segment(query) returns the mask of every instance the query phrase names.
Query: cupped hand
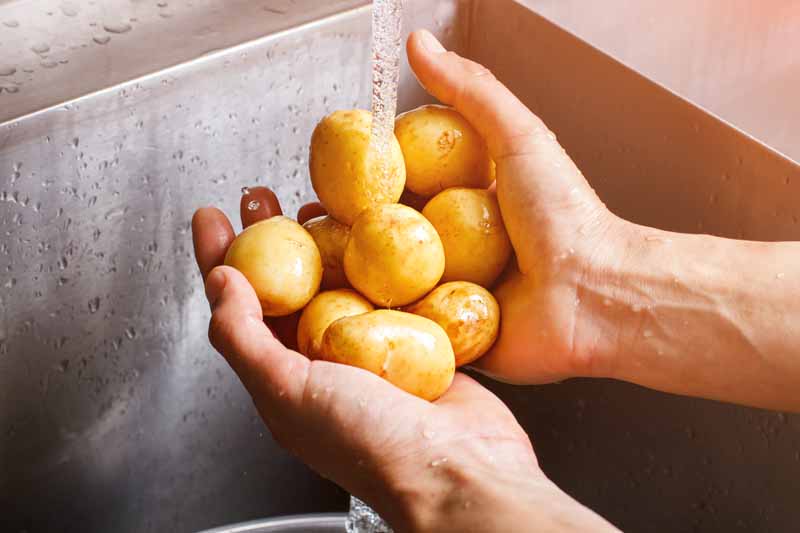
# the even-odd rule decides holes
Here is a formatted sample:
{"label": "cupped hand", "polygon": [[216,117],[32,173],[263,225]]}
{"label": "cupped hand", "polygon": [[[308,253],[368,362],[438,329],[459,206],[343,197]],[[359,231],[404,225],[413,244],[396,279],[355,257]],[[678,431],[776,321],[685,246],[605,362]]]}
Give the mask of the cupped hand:
{"label": "cupped hand", "polygon": [[496,192],[502,215],[517,257],[493,291],[501,306],[501,331],[497,342],[488,354],[473,364],[476,369],[502,381],[525,384],[552,382],[571,377],[601,374],[604,356],[596,350],[595,326],[580,306],[587,279],[602,274],[602,267],[615,259],[627,224],[609,212],[545,124],[484,67],[445,50],[429,32],[414,33],[407,44],[409,61],[419,80],[431,94],[444,103],[455,107],[486,139],[490,154],[497,166]]}
{"label": "cupped hand", "polygon": [[[202,208],[195,214],[192,224],[196,257],[206,284],[206,292],[212,311],[209,332],[211,343],[227,360],[243,382],[276,440],[322,475],[333,480],[374,507],[392,523],[413,531],[440,515],[433,509],[445,504],[441,499],[451,491],[441,489],[452,472],[494,467],[501,471],[529,473],[531,477],[541,476],[530,442],[507,408],[490,392],[465,375],[458,373],[449,392],[432,404],[403,392],[376,375],[357,368],[309,359],[285,346],[278,337],[290,342],[294,334],[290,318],[264,322],[258,297],[246,279],[235,269],[220,265],[235,234],[230,222],[218,208]],[[255,194],[262,199],[267,192],[253,189],[241,201],[244,226],[281,213],[276,201],[262,202],[256,211],[246,208]],[[300,220],[322,212],[317,204],[302,209]]]}

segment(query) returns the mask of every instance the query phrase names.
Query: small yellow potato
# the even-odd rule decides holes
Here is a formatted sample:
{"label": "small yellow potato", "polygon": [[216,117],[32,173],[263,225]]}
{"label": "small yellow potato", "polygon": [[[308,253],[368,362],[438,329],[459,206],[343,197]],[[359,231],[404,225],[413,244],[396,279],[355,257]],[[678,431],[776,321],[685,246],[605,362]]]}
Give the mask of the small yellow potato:
{"label": "small yellow potato", "polygon": [[346,276],[351,285],[376,305],[384,307],[398,307],[416,301],[433,288],[439,282],[445,267],[445,256],[441,240],[433,225],[418,212],[411,208],[400,204],[383,204],[365,210],[358,218],[352,227],[349,241],[345,250],[344,265]]}
{"label": "small yellow potato", "polygon": [[377,310],[368,313],[339,319],[329,326],[323,337],[322,356],[324,360],[358,367],[377,374],[403,390],[431,402],[444,394],[453,380],[455,369],[455,358],[448,337],[439,325],[429,319],[408,313],[391,310]]}
{"label": "small yellow potato", "polygon": [[319,293],[305,308],[302,313],[297,326],[297,336],[298,348],[300,352],[312,359],[320,359],[323,335],[331,323],[341,318],[370,312],[374,309],[370,302],[353,290],[345,289],[339,289]]}
{"label": "small yellow potato", "polygon": [[288,315],[303,308],[318,291],[322,276],[322,263],[319,251],[311,235],[296,222],[284,216],[277,216],[251,225],[236,237],[227,252],[224,263],[240,271],[252,285],[261,303],[264,316],[276,317]]}
{"label": "small yellow potato", "polygon": [[492,294],[477,284],[466,282],[449,282],[439,286],[420,301],[405,308],[408,312],[428,318],[439,324],[449,337],[456,359],[456,366],[466,365],[476,360],[489,350],[497,338],[500,322],[500,308]]}
{"label": "small yellow potato", "polygon": [[406,178],[405,165],[402,152],[396,138],[392,136],[387,154],[381,155],[370,147],[371,113],[363,110],[346,110],[335,112],[324,118],[314,130],[311,141],[309,166],[312,185],[322,204],[331,216],[343,224],[351,225],[363,210],[374,205],[398,202],[403,191]]}
{"label": "small yellow potato", "polygon": [[494,194],[482,189],[453,188],[442,192],[429,201],[421,213],[433,224],[441,238],[445,250],[446,264],[442,281],[469,281],[489,288],[503,271],[512,253],[511,243],[504,225],[498,204]]}
{"label": "small yellow potato", "polygon": [[398,116],[395,125],[395,134],[400,144],[406,165],[406,185],[412,192],[428,198],[448,188],[455,187],[486,188],[495,180],[495,166],[489,155],[485,141],[460,113],[449,107],[437,105],[426,105]]}
{"label": "small yellow potato", "polygon": [[329,290],[347,287],[348,283],[344,272],[343,261],[344,252],[350,235],[350,227],[338,222],[330,216],[321,216],[307,221],[303,226],[311,235],[316,243],[321,255],[323,265],[322,290]]}

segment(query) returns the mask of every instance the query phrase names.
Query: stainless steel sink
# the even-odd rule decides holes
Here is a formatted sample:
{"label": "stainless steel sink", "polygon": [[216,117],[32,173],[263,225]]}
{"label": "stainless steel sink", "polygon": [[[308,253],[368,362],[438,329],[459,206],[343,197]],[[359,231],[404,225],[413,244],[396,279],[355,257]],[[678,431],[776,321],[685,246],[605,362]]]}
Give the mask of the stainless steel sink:
{"label": "stainless steel sink", "polygon": [[[314,123],[330,110],[369,104],[369,7],[360,2],[260,2],[240,0],[225,3],[170,1],[170,17],[141,2],[80,3],[85,19],[42,0],[0,1],[0,64],[15,63],[18,73],[0,80],[19,89],[0,93],[0,268],[0,522],[4,531],[192,531],[264,517],[346,510],[347,497],[341,490],[311,473],[273,443],[239,382],[206,342],[208,312],[192,257],[189,221],[194,208],[215,203],[235,219],[240,187],[259,183],[275,187],[290,214],[313,196],[307,180],[307,145]],[[670,229],[757,239],[800,239],[800,165],[617,61],[539,15],[529,6],[510,0],[409,0],[407,26],[433,28],[449,46],[486,64],[548,122],[612,210],[639,222]],[[667,395],[616,382],[578,380],[559,385],[519,388],[486,383],[508,403],[531,434],[545,470],[566,490],[627,530],[790,531],[800,520],[800,418]],[[428,101],[406,68],[401,87],[402,110]],[[91,43],[109,15],[133,27],[105,44]],[[59,67],[43,68],[44,58],[29,49],[36,40],[48,40]]]}

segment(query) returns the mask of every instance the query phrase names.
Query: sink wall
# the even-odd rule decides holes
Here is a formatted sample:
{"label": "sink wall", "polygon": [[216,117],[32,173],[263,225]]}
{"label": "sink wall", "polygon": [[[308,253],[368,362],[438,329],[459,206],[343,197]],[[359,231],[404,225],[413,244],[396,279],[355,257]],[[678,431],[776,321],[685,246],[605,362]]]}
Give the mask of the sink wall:
{"label": "sink wall", "polygon": [[[196,207],[215,203],[235,219],[240,187],[264,183],[276,189],[290,215],[313,195],[307,179],[307,143],[314,125],[327,111],[369,104],[369,11],[360,7],[285,30],[201,56],[196,48],[173,67],[103,90],[0,125],[0,515],[8,531],[187,531],[264,516],[345,509],[346,495],[281,451],[269,436],[237,379],[206,342],[208,311],[192,258],[189,219]],[[533,108],[544,117],[612,209],[636,221],[667,228],[759,239],[800,239],[800,171],[797,165],[618,63],[511,0],[408,2],[407,27],[430,26],[452,47],[487,64]],[[514,410],[532,436],[545,469],[571,493],[628,530],[790,530],[800,519],[793,497],[800,491],[800,421],[795,417],[670,396],[608,381],[574,381],[559,385],[517,388],[489,384]],[[402,110],[428,100],[406,68],[401,87]],[[9,94],[0,94],[0,109],[17,118],[25,113],[8,111]]]}

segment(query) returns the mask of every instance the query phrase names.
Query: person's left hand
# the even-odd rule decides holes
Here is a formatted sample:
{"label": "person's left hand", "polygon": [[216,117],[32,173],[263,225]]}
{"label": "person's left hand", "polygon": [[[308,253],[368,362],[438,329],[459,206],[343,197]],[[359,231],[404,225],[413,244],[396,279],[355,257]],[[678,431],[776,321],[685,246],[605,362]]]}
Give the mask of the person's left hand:
{"label": "person's left hand", "polygon": [[[206,207],[196,212],[192,222],[196,258],[206,284],[206,292],[212,311],[209,332],[211,343],[226,358],[246,387],[276,440],[323,476],[329,478],[373,507],[393,525],[412,530],[436,520],[437,508],[455,503],[451,484],[456,483],[466,506],[470,497],[466,472],[492,472],[508,479],[545,479],[539,468],[530,441],[509,410],[492,393],[467,376],[459,372],[447,394],[431,404],[402,391],[380,377],[361,369],[322,361],[313,361],[285,347],[274,334],[290,340],[294,334],[290,319],[265,324],[257,295],[243,275],[233,268],[221,265],[235,232],[222,211]],[[281,213],[276,201],[262,203],[256,212],[247,209],[247,195],[242,202],[243,225]],[[320,207],[305,206],[300,215],[319,214]],[[263,198],[264,191],[251,191]]]}

